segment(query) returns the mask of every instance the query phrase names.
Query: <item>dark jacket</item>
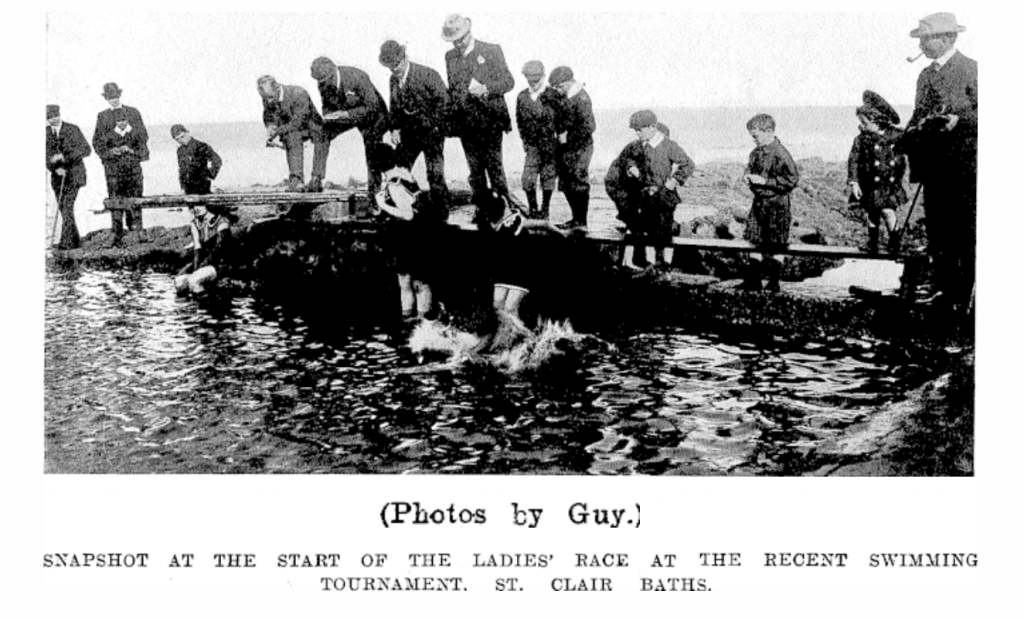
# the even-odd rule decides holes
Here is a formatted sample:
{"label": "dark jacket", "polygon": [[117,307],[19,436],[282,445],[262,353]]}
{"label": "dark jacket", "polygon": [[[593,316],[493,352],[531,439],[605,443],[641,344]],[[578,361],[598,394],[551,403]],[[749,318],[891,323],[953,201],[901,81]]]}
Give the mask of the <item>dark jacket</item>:
{"label": "dark jacket", "polygon": [[449,109],[449,97],[447,88],[439,73],[428,67],[410,62],[408,74],[403,86],[399,76],[392,75],[390,82],[391,112],[391,128],[418,136],[426,137],[446,135]]}
{"label": "dark jacket", "polygon": [[[149,156],[147,137],[142,131],[136,129],[135,125],[130,123],[131,130],[122,135],[116,131],[116,125],[101,135],[94,136],[94,148],[101,157],[108,178],[112,175],[136,174],[141,173],[141,162],[148,160]],[[132,151],[127,153],[115,154],[113,149],[126,146]]]}
{"label": "dark jacket", "polygon": [[[899,145],[910,156],[911,180],[916,182],[931,179],[945,179],[958,175],[976,175],[978,115],[978,90],[977,63],[957,51],[944,66],[937,70],[932,66],[926,67],[918,77],[914,112],[909,122],[906,135]],[[930,116],[954,113],[960,118],[952,131],[942,130],[943,121],[929,122]]]}
{"label": "dark jacket", "polygon": [[[667,189],[664,185],[671,177],[682,187],[692,174],[695,168],[693,161],[677,143],[664,136],[656,147],[649,147],[644,141],[636,140],[627,145],[610,166],[605,178],[605,187],[609,196],[620,208],[644,192],[656,195],[663,204],[673,207],[680,203],[681,199],[677,191]],[[638,178],[628,174],[628,170],[635,165],[640,173]]]}
{"label": "dark jacket", "polygon": [[[448,51],[445,56],[451,109],[450,134],[457,136],[478,133],[495,133],[511,131],[511,118],[504,96],[514,88],[514,80],[507,66],[500,46],[475,40],[471,52],[467,55],[454,48]],[[487,96],[479,97],[469,94],[469,86],[473,78],[488,89]]]}
{"label": "dark jacket", "polygon": [[564,147],[574,151],[593,144],[593,136],[596,126],[591,99],[585,90],[580,89],[573,97],[565,97],[556,115],[555,124],[556,134],[567,133],[567,141]]}
{"label": "dark jacket", "polygon": [[516,108],[516,124],[521,137],[524,144],[546,150],[554,151],[557,144],[557,134],[555,128],[555,118],[561,105],[564,101],[564,97],[552,88],[546,87],[535,101],[531,96],[530,88],[525,89],[518,94]]}
{"label": "dark jacket", "polygon": [[[77,126],[63,121],[58,134],[54,136],[54,131],[50,126],[46,126],[46,167],[53,175],[53,182],[67,184],[81,187],[86,185],[87,177],[83,159],[91,154],[92,150]],[[51,163],[50,158],[58,153],[63,155],[64,160],[56,163]],[[67,170],[63,180],[54,173],[61,168]]]}
{"label": "dark jacket", "polygon": [[796,164],[788,151],[776,138],[772,143],[765,146],[758,146],[750,154],[747,167],[745,173],[765,177],[766,183],[762,185],[751,185],[751,189],[754,195],[754,203],[773,204],[784,204],[788,208],[790,201],[790,194],[796,187],[799,181],[799,173]]}
{"label": "dark jacket", "polygon": [[[109,135],[116,127],[113,109],[105,109],[98,114],[92,142],[93,149],[105,164],[112,159],[109,151],[112,147]],[[132,127],[130,142],[141,162],[149,160],[148,141],[148,133],[140,113],[137,109],[123,105],[129,125]]]}
{"label": "dark jacket", "polygon": [[179,182],[183,191],[187,194],[205,195],[211,193],[211,181],[216,178],[223,162],[220,157],[207,143],[192,138],[187,145],[179,146],[177,153],[179,172]]}
{"label": "dark jacket", "polygon": [[301,132],[304,137],[321,137],[323,130],[323,119],[315,108],[308,92],[299,86],[281,85],[283,97],[279,102],[276,98],[269,100],[261,97],[263,104],[263,119],[265,126],[278,126],[278,135],[285,135],[292,132]]}
{"label": "dark jacket", "polygon": [[334,80],[317,82],[322,104],[323,115],[339,111],[346,111],[350,116],[346,119],[324,121],[327,126],[340,129],[335,134],[353,126],[362,129],[379,125],[388,121],[388,110],[382,97],[372,83],[367,73],[354,67],[337,66],[337,86]]}
{"label": "dark jacket", "polygon": [[863,192],[862,205],[869,207],[875,205],[886,208],[896,207],[906,201],[906,193],[902,183],[907,167],[906,157],[896,151],[896,145],[903,133],[901,129],[894,127],[886,127],[881,133],[862,131],[855,139],[848,160],[848,183],[857,182]]}

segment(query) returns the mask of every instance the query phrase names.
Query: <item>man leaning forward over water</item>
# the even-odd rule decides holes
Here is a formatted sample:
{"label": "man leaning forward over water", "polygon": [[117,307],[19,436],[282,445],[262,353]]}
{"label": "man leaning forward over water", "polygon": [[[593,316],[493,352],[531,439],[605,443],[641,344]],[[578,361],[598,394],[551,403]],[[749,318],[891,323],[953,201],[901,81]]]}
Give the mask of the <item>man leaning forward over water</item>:
{"label": "man leaning forward over water", "polygon": [[263,104],[263,120],[266,128],[267,146],[285,148],[289,172],[288,191],[305,192],[304,176],[303,145],[307,139],[314,143],[313,177],[324,178],[329,151],[324,134],[323,121],[306,90],[298,86],[280,84],[271,75],[264,75],[256,81]]}

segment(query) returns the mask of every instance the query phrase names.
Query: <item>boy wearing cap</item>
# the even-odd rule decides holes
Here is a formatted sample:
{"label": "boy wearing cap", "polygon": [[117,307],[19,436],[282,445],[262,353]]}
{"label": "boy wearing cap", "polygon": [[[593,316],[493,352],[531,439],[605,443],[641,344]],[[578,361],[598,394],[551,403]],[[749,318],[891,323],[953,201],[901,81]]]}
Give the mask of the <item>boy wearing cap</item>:
{"label": "boy wearing cap", "polygon": [[500,46],[476,40],[471,32],[471,20],[455,13],[447,18],[442,30],[442,38],[454,46],[445,55],[451,111],[448,134],[461,139],[470,172],[469,180],[477,210],[475,219],[481,230],[488,230],[501,214],[490,195],[492,190],[502,196],[509,195],[502,159],[502,145],[503,133],[511,132],[511,118],[504,96],[514,88],[514,79],[508,69]]}
{"label": "boy wearing cap", "polygon": [[572,219],[562,226],[570,230],[586,228],[590,194],[589,166],[593,153],[593,134],[596,128],[591,99],[581,83],[575,80],[571,67],[561,66],[553,70],[549,79],[551,86],[560,92],[564,97],[556,114],[555,128],[558,139],[556,162],[558,168],[559,186],[570,206]]}
{"label": "boy wearing cap", "polygon": [[257,86],[263,105],[263,121],[266,128],[267,146],[279,145],[285,149],[289,173],[288,190],[301,193],[306,190],[304,182],[304,141],[309,140],[314,143],[313,176],[322,179],[325,174],[329,145],[324,135],[323,120],[313,104],[308,92],[299,86],[281,85],[271,75],[264,75],[257,80]]}
{"label": "boy wearing cap", "polygon": [[909,155],[912,182],[921,182],[929,254],[932,258],[934,281],[941,295],[953,304],[966,305],[971,302],[975,273],[978,103],[978,64],[956,49],[957,35],[966,30],[952,13],[937,13],[923,18],[909,36],[919,39],[919,46],[924,55],[934,62],[922,71],[917,81],[915,107],[901,146]]}
{"label": "boy wearing cap", "polygon": [[46,166],[51,174],[51,182],[62,222],[62,228],[57,249],[72,249],[80,247],[80,238],[74,215],[74,204],[80,188],[86,185],[86,170],[83,159],[91,154],[92,150],[78,127],[62,121],[59,105],[46,105],[47,122],[46,135]]}
{"label": "boy wearing cap", "polygon": [[188,130],[182,125],[176,123],[171,129],[171,136],[179,144],[177,155],[179,170],[179,181],[182,191],[187,195],[205,195],[211,193],[211,181],[216,178],[222,165],[222,161],[220,157],[208,144],[192,137]]}
{"label": "boy wearing cap", "polygon": [[848,180],[851,204],[864,210],[867,220],[869,237],[868,252],[875,253],[879,252],[880,225],[886,229],[890,253],[900,250],[895,243],[896,212],[907,199],[903,181],[907,165],[905,155],[896,152],[895,147],[904,132],[896,126],[900,121],[898,113],[879,95],[869,90],[863,93],[863,105],[857,108],[856,114],[860,122],[860,134],[855,138],[848,160]]}
{"label": "boy wearing cap", "polygon": [[[523,73],[529,86],[518,94],[516,109],[516,122],[524,147],[525,159],[521,182],[530,210],[527,215],[544,219],[549,217],[550,201],[555,188],[557,136],[555,128],[555,115],[561,99],[558,92],[544,84],[545,70],[541,61],[532,60],[523,66]],[[536,194],[538,175],[540,179],[542,201],[539,207]]]}
{"label": "boy wearing cap", "polygon": [[[148,133],[140,113],[137,109],[121,104],[122,91],[115,82],[104,84],[103,95],[110,107],[98,114],[92,143],[93,149],[103,162],[109,197],[141,197],[143,193],[143,178],[141,162],[149,160]],[[111,211],[112,228],[117,239],[121,237],[125,225],[130,230],[141,230],[143,225],[141,208],[133,208],[126,211]]]}
{"label": "boy wearing cap", "polygon": [[741,288],[753,291],[762,290],[762,279],[768,278],[767,290],[773,292],[781,291],[780,282],[782,262],[772,254],[788,245],[792,218],[790,194],[799,182],[798,169],[791,155],[775,135],[776,122],[769,114],[758,114],[749,120],[746,126],[756,146],[750,155],[744,178],[754,195],[743,238],[760,248],[763,259],[753,261]]}
{"label": "boy wearing cap", "polygon": [[[655,114],[648,110],[641,110],[630,117],[629,126],[636,132],[638,139],[627,145],[611,165],[605,179],[606,191],[619,209],[619,218],[626,223],[630,233],[642,238],[648,238],[663,245],[660,266],[653,246],[646,248],[651,269],[666,268],[672,264],[673,252],[670,242],[673,233],[675,208],[680,202],[679,190],[693,173],[695,165],[679,144],[669,138],[667,127],[657,121]],[[633,246],[627,246],[624,252],[624,262],[627,267],[637,268],[633,261]]]}
{"label": "boy wearing cap", "polygon": [[321,98],[324,126],[323,131],[324,169],[315,169],[310,182],[306,187],[307,192],[322,192],[322,184],[331,140],[353,128],[358,129],[363,141],[367,166],[368,190],[371,196],[378,190],[380,170],[374,168],[372,153],[375,145],[381,142],[388,129],[388,111],[383,99],[372,83],[367,73],[357,68],[337,65],[327,57],[318,57],[312,62],[310,70],[311,77],[316,80]]}
{"label": "boy wearing cap", "polygon": [[409,61],[405,47],[390,39],[382,45],[379,57],[380,63],[390,70],[390,131],[391,141],[396,147],[399,164],[411,170],[420,154],[424,156],[431,197],[435,204],[447,208],[449,197],[444,168],[444,144],[449,103],[447,87],[438,72],[428,67]]}

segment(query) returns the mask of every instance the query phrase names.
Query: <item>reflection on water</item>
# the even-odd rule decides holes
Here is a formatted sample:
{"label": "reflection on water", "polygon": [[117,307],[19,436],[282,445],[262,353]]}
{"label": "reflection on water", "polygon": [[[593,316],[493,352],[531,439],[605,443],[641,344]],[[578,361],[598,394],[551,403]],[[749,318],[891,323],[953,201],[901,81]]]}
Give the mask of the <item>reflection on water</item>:
{"label": "reflection on water", "polygon": [[57,472],[288,472],[365,473],[802,474],[832,462],[817,450],[907,388],[898,371],[880,362],[871,342],[850,340],[836,343],[747,342],[690,333],[677,327],[635,329],[618,325],[601,335],[617,344],[618,351],[599,351],[576,365],[512,378],[473,367],[455,372],[414,373],[395,371],[415,364],[396,335],[377,328],[346,332],[340,319],[334,333],[309,324],[289,310],[247,297],[198,302],[176,298],[169,275],[133,272],[81,272],[47,275],[45,349],[46,470]]}

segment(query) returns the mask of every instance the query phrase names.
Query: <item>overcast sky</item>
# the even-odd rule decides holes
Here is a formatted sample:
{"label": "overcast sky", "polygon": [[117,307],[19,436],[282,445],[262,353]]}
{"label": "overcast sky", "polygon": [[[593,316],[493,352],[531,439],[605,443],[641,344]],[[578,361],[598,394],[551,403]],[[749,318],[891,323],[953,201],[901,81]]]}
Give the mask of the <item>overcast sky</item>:
{"label": "overcast sky", "polygon": [[[447,13],[460,10],[473,20],[473,33],[481,40],[501,44],[518,90],[526,86],[520,71],[526,60],[541,59],[549,70],[560,64],[569,65],[586,85],[597,108],[824,105],[855,105],[865,87],[877,90],[895,104],[912,104],[916,77],[925,64],[925,58],[912,65],[904,59],[918,50],[909,32],[929,9],[903,13],[488,13],[461,7],[423,3],[433,11],[418,13],[49,13],[46,20],[46,100],[62,104],[65,117],[85,121],[105,106],[101,93],[104,82],[115,81],[122,87],[124,103],[140,108],[149,124],[259,120],[260,108],[255,82],[264,72],[309,89],[319,104],[308,66],[319,54],[366,71],[386,97],[388,72],[376,61],[381,43],[391,37],[407,44],[410,58],[444,73],[444,54],[450,47],[439,35]],[[979,59],[973,48],[978,16],[960,11],[957,19],[968,28],[957,45],[968,55]]]}

